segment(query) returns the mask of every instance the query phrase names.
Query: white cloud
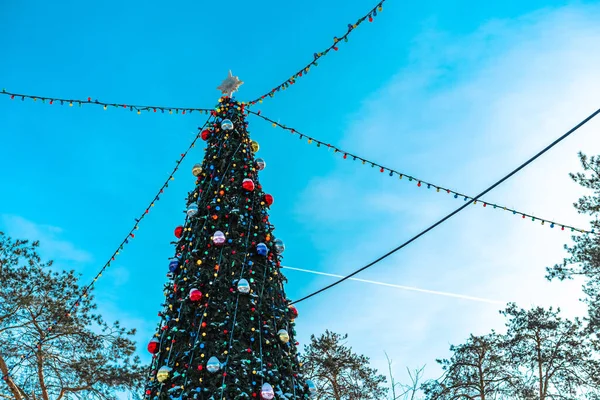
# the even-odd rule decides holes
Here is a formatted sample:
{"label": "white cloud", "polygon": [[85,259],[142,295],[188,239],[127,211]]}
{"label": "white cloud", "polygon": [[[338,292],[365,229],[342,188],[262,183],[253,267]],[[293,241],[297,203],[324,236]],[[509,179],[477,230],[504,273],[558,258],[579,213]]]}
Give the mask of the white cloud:
{"label": "white cloud", "polygon": [[[600,106],[600,53],[593,51],[600,39],[600,6],[572,6],[553,10],[545,10],[511,21],[492,21],[468,36],[457,37],[430,30],[415,42],[410,65],[402,69],[389,83],[371,96],[356,113],[340,146],[399,170],[474,195],[511,170]],[[569,235],[504,212],[474,206],[358,277],[482,297],[514,300],[521,306],[560,305],[568,316],[585,312],[585,308],[579,301],[581,282],[548,282],[544,280],[545,267],[561,261]],[[459,343],[470,333],[481,334],[504,325],[494,306],[390,289],[376,289],[365,283],[347,282],[299,306],[309,313],[318,306],[319,313],[308,321],[299,320],[298,333],[328,329],[349,333],[354,348],[371,356],[378,368],[385,369],[384,349],[398,363],[410,366],[434,364],[434,360],[447,354],[448,343]],[[415,187],[415,183],[399,182],[350,161],[329,175],[315,180],[298,200],[299,216],[306,210],[318,210],[318,217],[310,219],[311,229],[326,229],[335,240],[326,244],[333,254],[311,269],[340,274],[351,272],[388,251],[457,207],[463,201]],[[588,221],[571,207],[582,192],[568,177],[568,172],[579,169],[576,151],[600,154],[600,142],[596,134],[600,121],[594,121],[486,197],[490,200],[540,216],[586,228]],[[316,288],[332,282],[332,278],[318,278],[314,283]],[[354,188],[347,190],[344,184],[351,175]],[[298,271],[290,279],[303,279]],[[318,207],[311,201],[318,197]]]}
{"label": "white cloud", "polygon": [[45,257],[49,259],[67,261],[71,261],[83,263],[91,261],[92,257],[90,253],[84,250],[80,249],[73,243],[63,238],[65,232],[59,227],[35,223],[20,216],[15,215],[1,214],[0,220],[7,234],[15,238],[24,239],[28,239],[32,241],[40,240],[40,248],[43,252]]}

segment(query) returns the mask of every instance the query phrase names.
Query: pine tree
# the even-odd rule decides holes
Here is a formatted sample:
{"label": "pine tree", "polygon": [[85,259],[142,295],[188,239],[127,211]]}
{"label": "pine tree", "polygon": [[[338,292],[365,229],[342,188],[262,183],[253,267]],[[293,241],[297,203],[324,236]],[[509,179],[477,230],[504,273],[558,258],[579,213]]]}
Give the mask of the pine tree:
{"label": "pine tree", "polygon": [[386,380],[385,376],[378,374],[377,370],[369,366],[370,361],[368,357],[354,353],[351,348],[346,345],[347,334],[341,335],[327,330],[319,338],[312,335],[310,344],[306,345],[301,358],[303,362],[307,376],[313,379],[319,390],[316,400],[378,400],[386,398],[388,388],[384,386]]}
{"label": "pine tree", "polygon": [[262,398],[267,399],[309,399],[313,385],[302,378],[295,339],[294,320],[298,313],[286,296],[283,285],[286,280],[279,268],[284,246],[282,241],[275,238],[267,210],[274,200],[271,195],[264,193],[258,179],[258,171],[265,167],[265,161],[254,157],[259,145],[248,136],[244,105],[225,95],[212,113],[214,120],[201,134],[207,145],[204,161],[193,166],[193,175],[197,177],[196,188],[188,194],[185,224],[176,228],[176,253],[169,265],[171,279],[165,286],[165,301],[156,335],[149,343],[148,350],[154,354],[145,399],[198,399],[209,400]]}
{"label": "pine tree", "polygon": [[584,330],[581,321],[577,318],[572,320],[561,318],[559,309],[537,307],[527,310],[519,308],[513,303],[509,303],[506,309],[500,313],[507,317],[507,333],[502,346],[504,351],[504,364],[511,372],[511,383],[513,387],[513,398],[519,397],[524,399],[541,400],[557,399],[572,400],[594,398],[598,396],[600,364],[594,354],[589,336]]}
{"label": "pine tree", "polygon": [[600,364],[594,352],[590,338],[579,319],[570,320],[562,318],[559,310],[537,307],[527,310],[519,308],[512,302],[500,313],[507,318],[506,324],[507,332],[503,335],[493,332],[489,335],[479,337],[471,336],[465,344],[450,347],[453,354],[450,360],[438,360],[445,372],[440,379],[427,382],[423,388],[429,400],[475,399],[488,400],[543,400],[558,399],[565,400],[596,399],[600,398]]}
{"label": "pine tree", "polygon": [[118,391],[139,391],[143,384],[144,372],[135,353],[134,330],[125,329],[117,322],[109,324],[97,313],[94,298],[90,293],[80,299],[81,288],[77,274],[73,271],[61,271],[52,266],[52,261],[44,262],[38,253],[39,241],[15,240],[0,231],[0,377],[0,399],[27,400],[116,399]]}
{"label": "pine tree", "polygon": [[[586,279],[583,290],[586,295],[585,301],[588,306],[588,314],[589,332],[595,335],[600,327],[600,234],[585,234],[578,236],[573,236],[574,244],[570,247],[565,245],[565,249],[569,252],[570,257],[564,259],[563,262],[547,269],[547,278],[551,280],[556,278],[560,280],[571,279],[578,276],[582,276]],[[590,216],[592,229],[596,232],[600,231],[600,156],[589,157],[582,153],[578,153],[584,172],[571,173],[570,177],[581,186],[589,190],[588,194],[582,196],[574,206],[580,214],[586,214]]]}
{"label": "pine tree", "polygon": [[501,398],[510,380],[505,368],[501,347],[501,338],[495,332],[484,336],[470,336],[466,343],[450,347],[450,351],[453,353],[451,359],[436,360],[441,366],[444,371],[443,376],[437,380],[430,381],[423,385],[423,389],[428,399],[435,400],[444,400],[464,398],[485,400]]}

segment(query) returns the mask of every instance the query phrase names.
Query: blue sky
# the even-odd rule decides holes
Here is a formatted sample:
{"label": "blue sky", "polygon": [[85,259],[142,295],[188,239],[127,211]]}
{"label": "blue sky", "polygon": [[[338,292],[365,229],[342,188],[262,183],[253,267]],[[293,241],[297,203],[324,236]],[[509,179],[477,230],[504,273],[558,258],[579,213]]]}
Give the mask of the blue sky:
{"label": "blue sky", "polygon": [[[294,86],[258,107],[266,115],[296,129],[404,172],[471,194],[479,192],[600,106],[600,79],[597,75],[600,2],[531,1],[485,4],[471,0],[414,4],[389,0],[376,22],[362,26]],[[0,48],[0,87],[17,92],[60,97],[95,98],[103,101],[212,108],[220,94],[215,89],[230,69],[244,81],[237,98],[251,100],[287,78],[373,5],[339,0],[283,4],[277,1],[216,3],[110,2],[94,5],[77,2],[24,2],[1,1]],[[4,190],[0,200],[0,228],[13,236],[42,240],[46,256],[90,279],[110,255],[163,182],[203,121],[199,115],[141,114],[92,107],[72,108],[17,101],[0,97],[0,176]],[[254,117],[249,127],[268,166],[261,174],[262,185],[276,198],[270,217],[286,244],[285,265],[345,275],[391,249],[458,206],[457,200],[396,179],[313,146]],[[579,283],[548,283],[543,279],[545,267],[561,260],[570,235],[497,211],[475,207],[358,277],[408,286],[530,305],[560,305],[569,316],[581,314]],[[401,379],[404,366],[426,365],[427,377],[438,375],[433,359],[447,356],[448,343],[460,343],[470,333],[480,334],[502,326],[498,305],[348,281],[330,291],[299,305],[298,331],[301,343],[326,329],[350,334],[350,344],[383,369],[387,350]],[[183,220],[184,196],[194,183],[190,167],[204,156],[198,145],[116,263],[99,279],[96,294],[103,313],[139,330],[140,355],[156,324],[174,228]],[[486,198],[546,218],[586,227],[586,220],[570,206],[582,192],[566,175],[579,167],[575,152],[600,153],[599,122],[593,122]],[[288,297],[296,299],[334,280],[330,278],[289,270]]]}

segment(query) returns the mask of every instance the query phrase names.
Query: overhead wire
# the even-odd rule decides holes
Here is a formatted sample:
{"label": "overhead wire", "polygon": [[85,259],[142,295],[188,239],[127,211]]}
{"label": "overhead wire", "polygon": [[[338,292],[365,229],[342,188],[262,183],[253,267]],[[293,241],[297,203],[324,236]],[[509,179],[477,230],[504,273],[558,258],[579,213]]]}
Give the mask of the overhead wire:
{"label": "overhead wire", "polygon": [[[400,245],[375,260],[347,275],[333,283],[322,288],[291,303],[294,304],[307,300],[327,290],[332,288],[349,279],[361,272],[373,266],[400,250],[442,224],[469,206],[472,203],[468,202],[445,216]],[[529,159],[474,197],[474,200],[477,200],[497,187],[536,160],[559,143],[575,132],[600,113],[600,109],[598,109],[583,120],[567,132],[555,140]]]}

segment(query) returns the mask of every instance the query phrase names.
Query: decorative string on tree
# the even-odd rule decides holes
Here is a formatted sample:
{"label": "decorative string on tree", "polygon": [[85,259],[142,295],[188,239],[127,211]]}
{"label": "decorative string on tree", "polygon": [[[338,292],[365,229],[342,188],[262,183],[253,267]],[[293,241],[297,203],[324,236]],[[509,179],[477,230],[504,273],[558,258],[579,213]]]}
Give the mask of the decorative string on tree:
{"label": "decorative string on tree", "polygon": [[250,398],[309,399],[315,385],[304,379],[300,370],[294,321],[298,313],[287,298],[283,285],[285,278],[281,272],[281,261],[285,246],[274,234],[268,211],[274,201],[272,195],[264,192],[257,173],[264,168],[265,162],[254,157],[259,148],[258,144],[250,139],[247,128],[245,105],[230,97],[242,82],[231,74],[218,89],[224,94],[212,114],[216,120],[199,135],[207,142],[204,160],[192,167],[191,175],[195,177],[196,187],[189,194],[184,208],[185,222],[173,230],[177,241],[174,255],[168,264],[164,303],[156,333],[149,341],[148,348],[153,357],[145,391],[145,399],[219,399]]}
{"label": "decorative string on tree", "polygon": [[344,150],[334,145],[322,141],[302,133],[295,129],[286,126],[257,112],[248,109],[248,113],[256,116],[271,123],[273,127],[278,127],[288,131],[293,134],[299,135],[299,139],[306,139],[307,144],[315,144],[317,148],[322,148],[328,150],[333,150],[333,154],[339,154],[344,160],[359,161],[362,165],[369,166],[381,173],[385,173],[391,177],[396,177],[408,183],[413,183],[416,187],[421,188],[433,189],[437,193],[443,193],[451,195],[455,199],[463,200],[465,202],[469,202],[475,205],[479,203],[485,208],[506,211],[518,216],[525,220],[529,220],[533,222],[540,222],[540,225],[547,226],[550,228],[561,228],[557,230],[584,233],[595,233],[594,229],[590,230],[583,229],[548,219],[535,216],[509,207],[479,199],[448,188],[443,185],[434,184],[427,181],[382,165],[378,163]]}
{"label": "decorative string on tree", "polygon": [[189,108],[165,106],[156,106],[140,105],[121,103],[112,103],[102,102],[98,100],[92,100],[91,96],[86,99],[70,99],[41,96],[15,93],[6,91],[7,90],[2,88],[1,95],[9,96],[11,100],[19,99],[23,101],[27,99],[49,105],[65,105],[70,107],[88,105],[102,106],[104,110],[112,108],[128,110],[132,112],[135,111],[138,115],[143,111],[154,113],[164,113],[182,115],[191,114],[195,112],[205,114],[210,113],[211,109],[201,108]]}
{"label": "decorative string on tree", "polygon": [[[144,218],[149,214],[151,210],[160,199],[160,197],[168,187],[170,181],[174,180],[174,175],[178,170],[180,165],[186,157],[189,152],[195,145],[201,135],[198,134],[183,153],[181,153],[180,158],[175,162],[175,166],[166,180],[148,205],[139,217],[135,219],[135,223],[122,241],[99,271],[94,277],[92,281],[84,288],[77,299],[66,312],[63,316],[63,318],[69,317],[70,314],[74,312],[83,298],[87,297],[90,292],[94,287],[97,281],[116,259],[124,248],[135,236],[135,232],[139,229],[139,225]],[[10,368],[7,373],[2,376],[4,380],[21,364],[17,363]],[[202,131],[209,123],[213,116],[211,116],[198,131]],[[54,326],[58,324],[61,320],[57,320],[52,322],[48,330],[52,330]],[[22,361],[33,354],[33,349],[27,356],[23,356]],[[43,339],[38,342],[39,346],[43,343]],[[150,343],[149,348],[150,351]]]}
{"label": "decorative string on tree", "polygon": [[373,22],[374,18],[383,10],[383,3],[387,0],[382,0],[367,13],[352,24],[348,24],[346,33],[340,37],[334,37],[332,45],[322,52],[314,53],[313,58],[310,62],[301,69],[295,73],[289,78],[266,93],[254,100],[247,103],[251,106],[257,103],[262,103],[265,98],[274,96],[277,92],[287,89],[290,86],[296,83],[296,80],[309,73],[310,68],[318,66],[317,61],[328,54],[332,51],[338,51],[341,42],[348,42],[349,35],[365,21]]}

